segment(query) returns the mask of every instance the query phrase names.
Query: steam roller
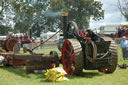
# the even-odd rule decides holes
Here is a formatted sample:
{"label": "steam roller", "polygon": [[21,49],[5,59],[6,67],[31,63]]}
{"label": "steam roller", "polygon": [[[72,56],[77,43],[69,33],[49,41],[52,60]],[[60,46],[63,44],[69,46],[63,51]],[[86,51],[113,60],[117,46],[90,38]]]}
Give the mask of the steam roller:
{"label": "steam roller", "polygon": [[[118,58],[117,60],[117,48],[115,43],[110,37],[102,36],[99,35],[94,33],[93,31],[89,30],[84,31],[79,29],[75,21],[72,21],[68,23],[67,20],[68,14],[64,13],[63,15],[62,13],[63,31],[63,37],[65,37],[61,40],[65,41],[63,43],[63,45],[58,46],[62,54],[61,60],[63,65],[64,70],[66,71],[68,75],[72,75],[74,74],[78,75],[82,73],[83,69],[88,70],[98,70],[100,72],[108,73],[112,73],[116,70]],[[59,42],[61,42],[60,40]]]}

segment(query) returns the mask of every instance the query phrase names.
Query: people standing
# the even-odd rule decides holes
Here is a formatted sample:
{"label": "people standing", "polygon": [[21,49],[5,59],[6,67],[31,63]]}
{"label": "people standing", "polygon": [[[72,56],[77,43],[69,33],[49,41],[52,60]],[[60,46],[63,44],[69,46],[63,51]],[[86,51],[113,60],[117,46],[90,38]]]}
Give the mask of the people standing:
{"label": "people standing", "polygon": [[118,37],[121,37],[121,28],[118,28]]}
{"label": "people standing", "polygon": [[17,44],[18,48],[19,52],[21,48],[21,42],[19,38],[18,40]]}
{"label": "people standing", "polygon": [[123,58],[124,60],[128,59],[127,51],[128,45],[128,41],[125,36],[123,36],[121,41],[120,46],[122,49]]}

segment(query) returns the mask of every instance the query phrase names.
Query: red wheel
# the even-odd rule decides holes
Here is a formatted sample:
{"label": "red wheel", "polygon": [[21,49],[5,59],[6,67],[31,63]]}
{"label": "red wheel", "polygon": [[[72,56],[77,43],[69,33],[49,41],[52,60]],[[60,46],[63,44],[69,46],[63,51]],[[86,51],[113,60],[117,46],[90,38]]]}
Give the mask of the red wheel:
{"label": "red wheel", "polygon": [[68,75],[79,74],[82,72],[83,66],[83,54],[81,46],[79,42],[80,41],[78,41],[75,39],[68,39],[70,40],[65,40],[64,44],[62,48],[62,62],[64,69],[67,73]]}
{"label": "red wheel", "polygon": [[13,51],[13,49],[14,45],[19,41],[16,39],[10,39],[7,41],[7,45],[6,43],[7,50],[12,51]]}

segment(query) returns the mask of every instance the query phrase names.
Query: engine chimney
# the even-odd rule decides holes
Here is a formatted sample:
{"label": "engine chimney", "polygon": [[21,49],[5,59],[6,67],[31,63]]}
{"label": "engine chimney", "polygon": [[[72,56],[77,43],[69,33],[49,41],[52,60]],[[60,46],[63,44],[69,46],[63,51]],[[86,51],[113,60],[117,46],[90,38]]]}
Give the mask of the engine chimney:
{"label": "engine chimney", "polygon": [[66,33],[67,28],[68,20],[67,22],[68,18],[68,13],[63,13],[61,14],[62,18],[62,22],[63,34],[64,39],[67,39],[67,31]]}

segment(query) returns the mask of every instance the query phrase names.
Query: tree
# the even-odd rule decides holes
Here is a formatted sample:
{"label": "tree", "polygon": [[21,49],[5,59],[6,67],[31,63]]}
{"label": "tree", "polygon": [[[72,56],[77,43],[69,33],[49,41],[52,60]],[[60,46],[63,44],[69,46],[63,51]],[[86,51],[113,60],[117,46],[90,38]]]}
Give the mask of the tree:
{"label": "tree", "polygon": [[13,31],[10,29],[11,28],[3,25],[0,25],[0,35],[6,35],[9,31]]}
{"label": "tree", "polygon": [[[23,33],[27,32],[29,27],[32,26],[32,31],[33,35],[35,35],[39,36],[39,35],[42,31],[46,31],[46,32],[50,30],[52,31],[55,29],[60,28],[61,24],[61,16],[60,16],[62,12],[68,12],[69,14],[69,20],[71,20],[75,19],[78,24],[79,28],[87,28],[89,24],[90,18],[91,17],[93,17],[94,20],[99,20],[103,18],[103,13],[102,6],[101,2],[96,1],[92,0],[2,0],[4,4],[4,8],[2,12],[2,15],[7,17],[0,21],[1,24],[5,24],[5,25],[13,27],[11,22],[13,22],[14,26],[14,32],[23,32]],[[9,17],[12,16],[14,17]]]}
{"label": "tree", "polygon": [[79,28],[88,28],[90,20],[90,17],[93,17],[94,20],[99,20],[103,18],[104,16],[104,10],[102,10],[102,3],[100,1],[90,0],[49,0],[49,5],[51,9],[52,10],[56,12],[59,11],[64,12],[68,12],[69,16],[69,20],[71,20],[75,19],[77,23]]}
{"label": "tree", "polygon": [[10,1],[14,1],[12,0],[0,0],[0,34],[5,35],[3,34],[7,34],[8,31],[12,31],[12,28],[14,23],[12,22],[13,16],[12,17],[13,14],[11,10],[11,8]]}
{"label": "tree", "polygon": [[118,7],[122,15],[124,16],[127,21],[128,21],[128,0],[118,0]]}
{"label": "tree", "polygon": [[0,15],[1,15],[3,11],[8,5],[7,0],[3,1],[5,0],[1,0],[0,3]]}
{"label": "tree", "polygon": [[11,3],[13,8],[14,13],[15,11],[15,15],[14,19],[13,19],[16,24],[15,23],[15,28],[13,28],[17,31],[15,32],[26,32],[31,25],[32,27],[32,31],[33,35],[35,35],[39,36],[42,31],[44,30],[49,31],[47,30],[52,30],[51,27],[52,29],[52,25],[53,27],[55,23],[56,23],[54,19],[56,19],[56,17],[53,17],[52,15],[52,17],[49,15],[50,11],[48,9],[48,5],[47,0],[23,0],[25,1],[21,0],[17,0],[19,1],[15,1]]}
{"label": "tree", "polygon": [[[14,13],[15,11],[15,15],[14,19],[13,19],[16,24],[15,26],[15,30],[25,33],[23,32],[27,32],[27,31],[30,25],[31,26],[35,21],[34,20],[39,17],[40,17],[41,10],[39,10],[43,8],[41,7],[43,6],[39,5],[38,1],[36,2],[31,1],[33,0],[23,0],[25,1],[21,0],[17,0],[19,1],[15,1],[12,3],[11,4],[13,8]],[[35,14],[39,13],[38,14],[38,15]]]}

